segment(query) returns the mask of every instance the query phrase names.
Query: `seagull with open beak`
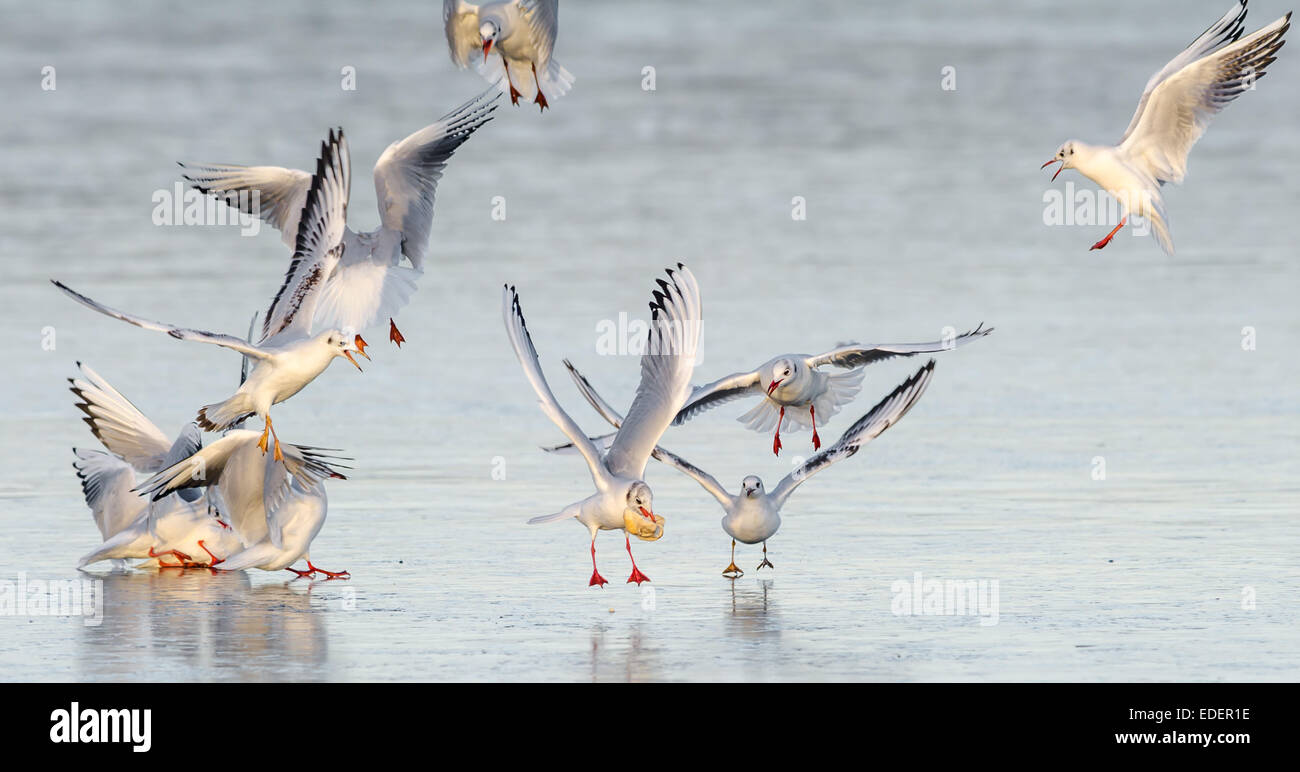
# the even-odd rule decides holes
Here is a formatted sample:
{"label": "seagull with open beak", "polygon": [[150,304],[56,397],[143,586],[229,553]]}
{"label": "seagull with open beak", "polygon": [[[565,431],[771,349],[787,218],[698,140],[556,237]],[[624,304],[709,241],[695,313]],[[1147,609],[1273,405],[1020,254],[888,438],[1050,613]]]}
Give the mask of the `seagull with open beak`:
{"label": "seagull with open beak", "polygon": [[461,70],[473,65],[490,82],[498,85],[503,93],[508,93],[514,105],[518,105],[520,98],[532,95],[532,101],[543,111],[549,106],[548,95],[553,98],[566,93],[572,86],[575,78],[552,57],[558,30],[558,0],[505,0],[474,5],[462,0],[444,0],[443,20],[452,60]]}

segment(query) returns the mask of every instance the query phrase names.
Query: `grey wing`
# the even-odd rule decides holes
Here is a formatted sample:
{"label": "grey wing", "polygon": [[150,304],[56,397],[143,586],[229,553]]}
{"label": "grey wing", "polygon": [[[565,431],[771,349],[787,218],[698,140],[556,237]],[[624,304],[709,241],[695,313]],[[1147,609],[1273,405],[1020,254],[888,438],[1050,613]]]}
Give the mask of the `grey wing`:
{"label": "grey wing", "polygon": [[645,352],[641,358],[641,376],[636,395],[616,438],[605,458],[605,466],[616,476],[640,480],[652,452],[665,430],[670,426],[690,395],[690,382],[698,349],[702,316],[702,305],[698,284],[689,270],[679,262],[676,269],[667,269],[668,280],[658,280],[659,288],[653,292],[650,306],[652,314]]}
{"label": "grey wing", "polygon": [[932,353],[950,350],[966,344],[976,339],[990,334],[994,328],[983,329],[982,322],[978,327],[952,339],[916,344],[854,344],[843,346],[806,360],[809,367],[828,365],[849,369],[860,367],[894,357],[909,356],[921,353]]}
{"label": "grey wing", "polygon": [[920,398],[929,384],[936,361],[932,359],[897,387],[843,433],[833,445],[813,456],[781,480],[771,495],[778,509],[783,505],[795,488],[812,475],[835,462],[852,456],[866,443],[878,436],[904,416]]}
{"label": "grey wing", "polygon": [[75,291],[58,281],[50,280],[54,285],[74,300],[91,309],[103,314],[142,328],[166,333],[172,337],[182,340],[218,345],[238,351],[254,358],[263,359],[268,358],[269,354],[235,336],[185,328],[149,320],[108,307]]}
{"label": "grey wing", "polygon": [[281,232],[281,238],[291,250],[295,247],[299,220],[311,182],[311,175],[305,171],[273,166],[246,166],[225,164],[189,165],[179,163],[184,171],[182,177],[202,193],[210,195],[242,213],[258,217]]}
{"label": "grey wing", "polygon": [[[693,478],[707,491],[720,501],[724,507],[730,507],[732,498],[721,484],[711,475],[670,451],[656,445],[651,453],[652,458],[675,468]],[[621,426],[623,418],[615,409],[606,402],[585,377],[566,359],[564,363],[581,393],[598,413],[617,428]],[[552,448],[543,448],[549,452],[556,452],[564,450],[563,445]]]}
{"label": "grey wing", "polygon": [[81,484],[84,497],[103,538],[108,539],[129,525],[145,510],[147,502],[133,490],[135,476],[131,466],[115,456],[105,452],[73,448],[76,459],[74,466]]}
{"label": "grey wing", "polygon": [[320,154],[303,209],[296,237],[295,250],[284,280],[265,315],[261,343],[281,335],[286,338],[309,337],[312,321],[323,286],[342,256],[344,247],[342,241],[346,228],[346,212],[350,187],[350,155],[343,131],[330,130],[327,140],[323,141]]}
{"label": "grey wing", "polygon": [[402,251],[416,269],[420,269],[428,246],[437,184],[452,154],[479,128],[490,120],[500,94],[494,87],[463,104],[434,123],[389,146],[380,157],[374,169],[374,179],[380,215],[384,228],[402,233]]}
{"label": "grey wing", "polygon": [[571,417],[560,406],[549,386],[542,371],[538,355],[528,332],[517,293],[513,287],[505,286],[503,290],[503,317],[508,337],[527,378],[537,397],[541,410],[568,438],[583,456],[595,481],[599,484],[607,477],[605,467],[602,462],[602,454]]}
{"label": "grey wing", "polygon": [[464,69],[470,65],[472,54],[480,49],[478,6],[459,0],[443,0],[443,21],[451,59],[459,68]]}
{"label": "grey wing", "polygon": [[268,534],[275,548],[283,548],[282,540],[284,523],[278,515],[282,513],[283,506],[291,496],[302,495],[320,490],[325,479],[346,479],[336,462],[343,459],[326,454],[334,452],[328,449],[282,443],[283,461],[276,461],[272,454],[265,454],[263,490],[263,503],[267,518]]}
{"label": "grey wing", "polygon": [[529,31],[530,38],[538,55],[537,64],[539,71],[544,71],[550,61],[558,33],[558,0],[520,0],[520,7]]}
{"label": "grey wing", "polygon": [[759,371],[744,373],[735,373],[701,387],[694,389],[685,404],[674,418],[673,425],[680,425],[702,413],[717,406],[748,396],[762,395]]}
{"label": "grey wing", "polygon": [[1191,63],[1218,49],[1237,41],[1243,33],[1247,9],[1245,0],[1238,0],[1227,13],[1195,39],[1189,45],[1149,79],[1135,112],[1120,141],[1121,145],[1131,135],[1139,123],[1153,91],[1164,81]]}
{"label": "grey wing", "polygon": [[79,400],[75,406],[85,414],[83,419],[88,425],[93,435],[111,452],[142,472],[152,473],[163,466],[170,447],[166,437],[139,409],[89,366],[78,362],[83,377],[69,379],[70,390]]}

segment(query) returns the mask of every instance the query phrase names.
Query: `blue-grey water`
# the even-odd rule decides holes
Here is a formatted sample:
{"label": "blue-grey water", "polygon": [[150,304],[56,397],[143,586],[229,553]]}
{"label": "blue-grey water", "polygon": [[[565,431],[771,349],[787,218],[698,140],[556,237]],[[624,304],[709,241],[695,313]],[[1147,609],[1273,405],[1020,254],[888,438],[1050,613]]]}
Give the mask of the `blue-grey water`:
{"label": "blue-grey water", "polygon": [[[1166,189],[1177,256],[1123,230],[1104,252],[1087,251],[1106,226],[1044,226],[1044,191],[1093,187],[1072,171],[1052,183],[1039,166],[1065,138],[1116,142],[1148,76],[1225,9],[1223,0],[963,3],[605,3],[564,1],[557,55],[578,81],[548,112],[508,107],[458,151],[439,187],[429,270],[399,322],[408,342],[399,353],[377,332],[365,374],[338,364],[274,414],[283,440],[344,449],[355,459],[351,480],[331,483],[329,519],[311,551],[318,566],[351,571],[351,581],[311,582],[282,574],[103,573],[103,621],[11,613],[0,617],[0,677],[9,680],[1268,680],[1300,678],[1300,584],[1297,206],[1300,202],[1300,52],[1287,45],[1266,79],[1220,115],[1192,154],[1187,184]],[[71,446],[95,447],[63,381],[85,360],[171,433],[235,385],[238,357],[112,321],[70,303],[46,282],[54,276],[104,302],[165,321],[239,333],[278,287],[288,254],[273,231],[242,238],[235,227],[155,226],[151,196],[175,184],[178,160],[310,166],[327,127],[345,126],[356,166],[350,217],[362,229],[378,223],[368,171],[383,148],[481,91],[483,80],[450,64],[436,2],[300,3],[4,3],[0,71],[0,251],[4,376],[0,385],[0,586],[79,578],[74,561],[99,541],[71,468]],[[630,564],[615,534],[596,543],[607,588],[590,590],[587,532],[573,523],[525,526],[590,491],[581,459],[546,457],[537,447],[564,439],[538,410],[500,325],[500,284],[517,283],[535,342],[558,397],[588,430],[604,430],[558,366],[568,356],[617,404],[629,404],[639,371],[634,357],[597,353],[599,325],[642,316],[655,275],[679,259],[693,267],[706,299],[702,382],[790,350],[814,353],[842,341],[924,341],[986,321],[994,335],[940,358],[933,384],[912,413],[855,457],[819,474],[794,495],[768,551],[776,569],[756,574],[758,547],[738,548],[744,578],[723,579],[729,546],[715,502],[691,481],[656,465],[648,471],[667,536],[632,546],[650,585],[623,585]],[[747,408],[732,403],[668,433],[663,443],[734,487],[750,472],[774,484],[808,448],[808,434],[788,433],[782,458],[733,419]],[[997,625],[975,615],[900,614],[898,591],[922,579],[998,582]],[[830,440],[922,362],[907,359],[871,367],[862,396],[822,430]],[[1284,3],[1252,3],[1251,30],[1286,12]],[[806,201],[806,221],[791,218],[794,197]],[[341,88],[345,67],[355,68],[355,91]]]}

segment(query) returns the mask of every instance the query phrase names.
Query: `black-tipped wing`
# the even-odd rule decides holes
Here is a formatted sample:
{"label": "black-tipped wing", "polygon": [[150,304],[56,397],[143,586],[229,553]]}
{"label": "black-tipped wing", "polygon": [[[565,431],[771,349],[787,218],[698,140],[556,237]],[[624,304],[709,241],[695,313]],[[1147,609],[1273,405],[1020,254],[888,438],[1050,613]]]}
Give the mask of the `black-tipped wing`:
{"label": "black-tipped wing", "polygon": [[952,339],[914,344],[850,344],[807,359],[806,363],[810,367],[829,365],[849,369],[863,366],[895,357],[916,355],[922,353],[934,353],[954,349],[992,332],[993,328],[984,329],[982,323],[978,327]]}
{"label": "black-tipped wing", "polygon": [[930,361],[878,403],[866,414],[846,430],[833,445],[813,456],[780,481],[771,495],[777,507],[781,507],[795,488],[810,476],[835,462],[852,456],[865,444],[879,435],[903,417],[922,396],[932,377],[935,361]]}
{"label": "black-tipped wing", "polygon": [[274,166],[246,166],[227,164],[188,165],[181,163],[183,178],[191,183],[194,188],[219,200],[242,213],[258,217],[281,232],[281,238],[291,250],[295,247],[300,216],[311,184],[312,175],[304,171]]}
{"label": "black-tipped wing", "polygon": [[744,397],[762,395],[759,371],[744,373],[735,373],[693,390],[686,403],[674,418],[673,425],[680,425],[706,411],[718,406]]}

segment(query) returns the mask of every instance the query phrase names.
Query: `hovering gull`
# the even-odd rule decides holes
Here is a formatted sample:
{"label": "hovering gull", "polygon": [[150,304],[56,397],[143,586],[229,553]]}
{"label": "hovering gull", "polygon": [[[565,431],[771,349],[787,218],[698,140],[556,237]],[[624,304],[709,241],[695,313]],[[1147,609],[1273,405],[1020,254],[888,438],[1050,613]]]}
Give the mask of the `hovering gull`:
{"label": "hovering gull", "polygon": [[[893,357],[938,352],[952,349],[993,332],[993,327],[985,330],[982,325],[951,340],[916,344],[848,344],[819,355],[787,354],[774,358],[752,371],[733,374],[695,389],[672,423],[677,426],[713,407],[742,397],[761,396],[759,404],[737,419],[750,429],[759,432],[775,429],[773,452],[778,455],[783,446],[780,439],[782,429],[811,426],[814,451],[821,448],[821,442],[817,430],[818,417],[824,422],[835,414],[860,391],[864,366]],[[823,372],[817,368],[829,365],[851,370],[841,374]]]}
{"label": "hovering gull", "polygon": [[[358,233],[345,225],[342,237],[344,248],[338,265],[329,273],[314,312],[313,327],[363,331],[388,319],[390,340],[400,346],[405,340],[392,318],[408,303],[422,274],[431,231],[436,187],[453,152],[490,119],[498,96],[487,91],[432,124],[389,146],[376,163],[373,173],[381,222],[379,229]],[[192,186],[247,214],[254,214],[281,232],[282,238],[291,250],[296,248],[300,217],[313,177],[305,171],[272,166],[194,165],[180,164]],[[411,267],[399,264],[405,255]],[[257,190],[256,202],[250,194]]]}
{"label": "hovering gull", "polygon": [[[517,292],[510,286],[503,291],[503,312],[508,335],[544,413],[562,430],[586,460],[597,492],[555,514],[529,519],[530,525],[575,518],[590,531],[593,572],[588,586],[603,586],[607,581],[596,571],[595,538],[599,530],[623,530],[649,542],[662,538],[664,519],[653,512],[653,493],[643,478],[650,453],[686,399],[698,344],[702,308],[698,286],[691,272],[679,263],[676,270],[667,269],[668,280],[659,280],[650,304],[652,318],[641,366],[640,382],[627,420],[614,437],[607,452],[602,453],[558,403],[546,381],[525,324]],[[633,563],[628,582],[649,581],[636,565],[625,533],[625,546]]]}
{"label": "hovering gull", "polygon": [[197,420],[201,429],[223,431],[254,413],[266,423],[259,445],[266,452],[268,432],[274,439],[274,460],[282,460],[282,451],[269,414],[270,407],[293,396],[324,371],[336,357],[345,357],[360,370],[352,352],[368,357],[362,336],[336,329],[311,335],[311,318],[322,293],[320,280],[338,266],[345,220],[349,172],[344,137],[331,131],[329,141],[322,144],[322,154],[306,200],[295,253],[284,283],[271,304],[264,321],[262,339],[256,346],[236,336],[187,329],[149,320],[112,309],[78,293],[57,281],[52,282],[65,294],[93,310],[143,328],[164,332],[178,339],[219,345],[239,352],[255,361],[248,378],[231,398],[200,408]]}
{"label": "hovering gull", "polygon": [[86,364],[78,363],[82,376],[68,380],[90,430],[109,452],[74,448],[74,467],[104,543],[79,559],[78,569],[103,560],[139,559],[161,567],[215,565],[238,548],[238,541],[230,527],[213,515],[208,501],[197,491],[190,490],[151,503],[134,492],[137,471],[151,474],[198,450],[202,443],[197,424],[189,423],[174,442],[169,442],[157,426],[110,384]]}
{"label": "hovering gull", "polygon": [[1064,169],[1075,169],[1114,196],[1124,213],[1120,223],[1090,249],[1103,249],[1132,215],[1147,219],[1163,251],[1172,255],[1175,251],[1165,219],[1165,207],[1159,188],[1167,182],[1183,182],[1189,151],[1205,131],[1212,117],[1245,91],[1253,90],[1283,44],[1291,13],[1242,39],[1247,0],[1241,0],[1150,79],[1125,133],[1117,146],[1090,145],[1074,139],[1066,141],[1042,168],[1060,162],[1053,179]]}
{"label": "hovering gull", "polygon": [[[549,106],[546,93],[552,98],[565,94],[572,86],[575,77],[551,57],[558,31],[558,0],[508,0],[473,5],[462,0],[443,0],[443,20],[451,58],[461,70],[473,64],[484,77],[509,95],[513,104],[533,93],[533,101],[542,110]],[[481,49],[482,61],[476,57]]]}
{"label": "hovering gull", "polygon": [[[731,564],[722,573],[732,577],[744,574],[734,563],[735,541],[749,544],[763,542],[763,558],[757,569],[774,566],[767,558],[766,541],[776,533],[780,524],[780,510],[792,492],[805,480],[817,471],[854,454],[864,445],[901,419],[922,396],[931,378],[936,361],[932,359],[850,427],[833,445],[815,455],[786,476],[770,494],[765,491],[761,478],[752,474],[742,479],[740,496],[733,496],[712,476],[677,455],[657,446],[651,451],[654,458],[676,468],[694,479],[722,505],[725,515],[721,522],[723,530],[732,538]],[[617,428],[624,419],[594,389],[584,376],[566,359],[565,364],[582,394],[599,414]],[[570,449],[570,444],[543,449],[552,452]]]}
{"label": "hovering gull", "polygon": [[[174,492],[208,485],[209,496],[217,499],[243,549],[236,549],[220,566],[220,570],[232,571],[254,568],[270,571],[286,569],[304,577],[320,573],[331,579],[348,577],[348,571],[326,571],[311,564],[308,550],[326,518],[327,500],[322,481],[328,478],[345,479],[322,448],[283,443],[283,464],[265,456],[257,432],[237,428],[205,448],[158,472],[136,488],[143,494],[152,494],[155,501]],[[307,571],[300,571],[291,567],[300,558],[306,559]]]}

